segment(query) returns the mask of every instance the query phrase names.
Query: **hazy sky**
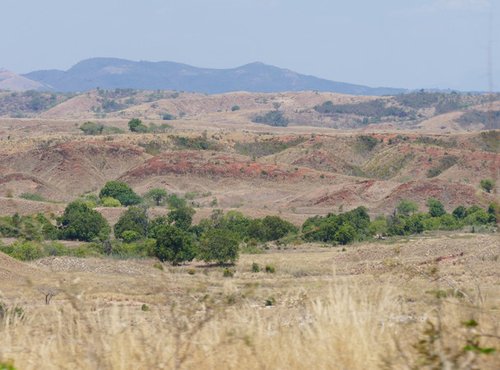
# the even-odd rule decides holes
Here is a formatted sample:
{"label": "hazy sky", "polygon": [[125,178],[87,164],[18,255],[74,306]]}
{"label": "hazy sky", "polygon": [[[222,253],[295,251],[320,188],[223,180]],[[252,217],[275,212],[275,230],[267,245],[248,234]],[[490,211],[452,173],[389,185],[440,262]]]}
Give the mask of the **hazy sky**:
{"label": "hazy sky", "polygon": [[100,56],[108,56],[151,61],[170,60],[202,67],[227,68],[258,61],[333,80],[377,86],[420,88],[488,89],[488,64],[489,26],[491,22],[491,44],[495,89],[500,91],[500,0],[211,0],[0,0],[2,19],[0,23],[0,66],[21,73],[39,69],[67,69],[80,60]]}

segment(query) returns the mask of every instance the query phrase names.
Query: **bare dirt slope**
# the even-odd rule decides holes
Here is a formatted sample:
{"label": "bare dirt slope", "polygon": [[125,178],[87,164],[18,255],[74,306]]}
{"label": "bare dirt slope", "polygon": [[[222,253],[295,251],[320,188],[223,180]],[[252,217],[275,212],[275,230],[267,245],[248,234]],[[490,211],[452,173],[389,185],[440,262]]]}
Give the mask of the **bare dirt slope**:
{"label": "bare dirt slope", "polygon": [[[390,212],[401,199],[412,199],[424,208],[428,197],[437,197],[450,210],[459,205],[481,204],[485,206],[495,199],[495,193],[489,194],[479,188],[480,179],[499,177],[500,156],[495,146],[499,135],[495,131],[454,135],[429,135],[382,133],[328,132],[309,134],[287,129],[259,131],[224,128],[204,130],[204,125],[186,127],[177,124],[169,132],[162,134],[137,134],[94,136],[45,134],[41,136],[6,140],[0,150],[0,195],[5,198],[2,214],[25,208],[26,202],[13,205],[23,193],[37,194],[48,200],[67,202],[87,192],[97,192],[108,180],[117,179],[129,183],[141,194],[154,187],[161,187],[171,192],[183,195],[190,192],[194,206],[233,209],[239,209],[250,214],[263,211],[281,212],[297,222],[311,215],[349,209],[362,205],[368,207],[373,214]],[[44,208],[36,204],[32,211]],[[61,207],[50,206],[46,209],[56,210]],[[10,123],[4,129],[10,130]]]}

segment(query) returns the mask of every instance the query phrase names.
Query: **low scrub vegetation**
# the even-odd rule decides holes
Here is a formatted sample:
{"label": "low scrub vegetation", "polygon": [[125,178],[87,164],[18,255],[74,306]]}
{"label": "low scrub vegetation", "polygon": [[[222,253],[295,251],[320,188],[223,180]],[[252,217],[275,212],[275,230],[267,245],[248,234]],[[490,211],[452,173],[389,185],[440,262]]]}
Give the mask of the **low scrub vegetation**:
{"label": "low scrub vegetation", "polygon": [[289,123],[289,121],[284,115],[284,113],[278,110],[273,110],[261,115],[254,116],[252,119],[252,122],[257,123],[265,124],[276,127],[287,127]]}
{"label": "low scrub vegetation", "polygon": [[283,141],[275,139],[257,140],[253,142],[237,142],[234,147],[234,148],[238,153],[252,157],[261,157],[279,153],[280,152],[299,145],[306,141],[308,139],[301,137],[299,137],[289,141]]}
{"label": "low scrub vegetation", "polygon": [[374,117],[379,118],[392,116],[404,118],[408,116],[408,113],[404,110],[396,106],[391,106],[387,104],[386,100],[378,99],[365,102],[350,104],[334,104],[330,101],[327,101],[320,105],[314,107],[315,111],[319,113],[328,115],[337,114],[347,114],[365,117]]}

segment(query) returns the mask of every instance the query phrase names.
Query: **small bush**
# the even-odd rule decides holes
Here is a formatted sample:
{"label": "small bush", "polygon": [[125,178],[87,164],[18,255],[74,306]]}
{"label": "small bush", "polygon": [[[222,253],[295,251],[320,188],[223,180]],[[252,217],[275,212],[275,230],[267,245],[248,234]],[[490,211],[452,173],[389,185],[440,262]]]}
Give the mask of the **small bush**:
{"label": "small bush", "polygon": [[83,123],[79,128],[85,135],[99,135],[103,133],[104,126],[101,124],[96,123],[88,121],[88,122]]}
{"label": "small bush", "polygon": [[231,111],[234,112],[240,110],[240,106],[236,105],[234,105],[233,107],[232,105]]}
{"label": "small bush", "polygon": [[40,202],[44,202],[45,200],[41,195],[32,193],[24,193],[19,196],[19,197],[23,199]]}
{"label": "small bush", "polygon": [[121,207],[122,205],[119,200],[112,197],[105,197],[101,199],[101,203],[103,207],[112,208],[117,207]]}
{"label": "small bush", "polygon": [[164,113],[162,116],[162,120],[168,121],[175,120],[176,118],[175,116],[169,113]]}
{"label": "small bush", "polygon": [[252,266],[251,269],[253,273],[257,273],[261,271],[261,268],[259,264],[254,262],[253,264],[252,262]]}
{"label": "small bush", "polygon": [[131,120],[130,120],[128,124],[130,132],[142,133],[146,133],[149,131],[147,126],[144,125],[140,119],[135,118]]}
{"label": "small bush", "polygon": [[121,235],[121,237],[125,243],[131,243],[131,242],[139,240],[141,237],[141,236],[138,232],[131,230],[125,230]]}
{"label": "small bush", "polygon": [[265,306],[267,306],[267,307],[275,305],[276,301],[274,297],[270,297],[265,300]]}
{"label": "small bush", "polygon": [[8,249],[4,251],[12,257],[24,261],[30,261],[44,257],[44,253],[43,249],[41,245],[37,243],[28,241],[17,241]]}
{"label": "small bush", "polygon": [[274,274],[276,271],[275,267],[273,266],[275,265],[266,265],[265,268],[265,272],[268,273]]}
{"label": "small bush", "polygon": [[495,186],[495,181],[491,179],[484,179],[480,181],[480,185],[482,189],[488,193],[491,193]]}
{"label": "small bush", "polygon": [[234,270],[229,268],[225,268],[223,271],[223,277],[227,278],[231,278],[234,277]]}

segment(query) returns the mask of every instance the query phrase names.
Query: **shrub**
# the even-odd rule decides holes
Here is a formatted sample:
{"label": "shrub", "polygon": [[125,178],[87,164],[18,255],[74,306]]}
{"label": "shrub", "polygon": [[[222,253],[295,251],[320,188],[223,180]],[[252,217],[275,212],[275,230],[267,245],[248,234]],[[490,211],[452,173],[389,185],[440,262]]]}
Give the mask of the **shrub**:
{"label": "shrub", "polygon": [[253,264],[252,262],[252,266],[251,269],[253,273],[257,273],[261,271],[261,268],[259,264],[254,262]]}
{"label": "shrub", "polygon": [[139,240],[141,237],[141,236],[138,232],[130,230],[125,230],[127,231],[122,232],[121,237],[125,243],[131,243],[131,242]]}
{"label": "shrub", "polygon": [[195,251],[191,237],[187,232],[174,226],[168,225],[165,225],[158,227],[155,233],[156,241],[154,251],[155,255],[161,262],[168,261],[175,265],[179,264],[186,261],[191,261],[195,256]]}
{"label": "shrub", "polygon": [[482,189],[488,193],[491,193],[495,186],[495,181],[491,179],[484,179],[480,181],[480,185]]}
{"label": "shrub", "polygon": [[101,190],[99,196],[102,199],[106,197],[111,197],[117,199],[122,205],[127,206],[139,204],[141,202],[141,198],[131,189],[129,185],[123,182],[117,181],[108,181],[105,185]]}
{"label": "shrub", "polygon": [[438,200],[434,198],[429,198],[427,202],[427,206],[429,210],[429,213],[431,217],[439,217],[445,214],[446,214],[446,212],[442,203]]}
{"label": "shrub", "polygon": [[234,277],[234,270],[229,268],[225,268],[223,271],[223,277],[227,278],[231,278]]}
{"label": "shrub", "polygon": [[88,121],[84,123],[78,128],[86,135],[98,135],[102,134],[104,128],[105,127],[101,124],[96,123]]}
{"label": "shrub", "polygon": [[206,150],[218,150],[219,148],[218,144],[212,140],[208,139],[208,138],[205,132],[204,134],[198,137],[190,138],[191,137],[177,136],[171,135],[170,137],[173,141],[176,146],[181,149]]}
{"label": "shrub", "polygon": [[266,139],[258,141],[248,142],[239,142],[235,143],[234,148],[238,153],[252,157],[261,157],[270,155],[278,153],[290,148],[294,147],[303,143],[307,140],[305,137],[299,137],[292,140],[287,141],[275,139]]}
{"label": "shrub", "polygon": [[9,247],[5,248],[6,247],[2,248],[4,253],[5,253],[16,259],[24,261],[29,261],[37,259],[44,257],[44,253],[43,249],[41,245],[37,243],[29,241],[17,241]]}
{"label": "shrub", "polygon": [[220,264],[229,263],[233,263],[239,258],[239,240],[236,234],[224,229],[211,229],[204,233],[201,239],[199,249],[199,257],[206,262],[214,261]]}
{"label": "shrub", "polygon": [[363,151],[367,151],[367,152],[371,151],[376,147],[378,143],[377,139],[371,136],[362,135],[357,138],[358,147]]}
{"label": "shrub", "polygon": [[240,106],[237,105],[233,105],[231,109],[232,113],[233,112],[240,110]]}
{"label": "shrub", "polygon": [[148,132],[148,130],[147,126],[144,125],[140,119],[134,118],[128,122],[128,125],[129,129],[131,132],[144,133]]}
{"label": "shrub", "polygon": [[40,202],[44,202],[45,200],[41,195],[32,193],[24,193],[19,196],[19,197],[23,199]]}
{"label": "shrub", "polygon": [[76,201],[69,204],[66,208],[63,215],[58,220],[58,227],[60,231],[60,235],[62,239],[77,240],[90,241],[97,238],[104,240],[109,236],[110,230],[109,224],[99,212],[91,209],[84,203]]}
{"label": "shrub", "polygon": [[466,216],[467,211],[465,207],[463,206],[458,206],[453,210],[452,214],[456,219],[461,220],[465,218]]}
{"label": "shrub", "polygon": [[122,205],[119,200],[112,197],[104,197],[103,199],[102,197],[101,203],[103,207],[107,207],[112,208],[117,207],[121,207]]}
{"label": "shrub", "polygon": [[169,113],[164,113],[162,116],[162,120],[168,121],[175,120],[176,118],[175,116]]}
{"label": "shrub", "polygon": [[275,265],[266,265],[265,268],[265,272],[268,273],[274,274],[276,271],[275,267],[273,266]]}
{"label": "shrub", "polygon": [[13,364],[13,363],[9,361],[10,362],[0,362],[0,370],[17,370]]}
{"label": "shrub", "polygon": [[455,165],[458,161],[458,159],[456,156],[448,155],[441,158],[437,166],[429,169],[427,173],[427,177],[431,178],[435,177],[439,175],[443,172]]}
{"label": "shrub", "polygon": [[265,300],[265,306],[268,307],[275,305],[276,301],[274,297],[270,297]]}

